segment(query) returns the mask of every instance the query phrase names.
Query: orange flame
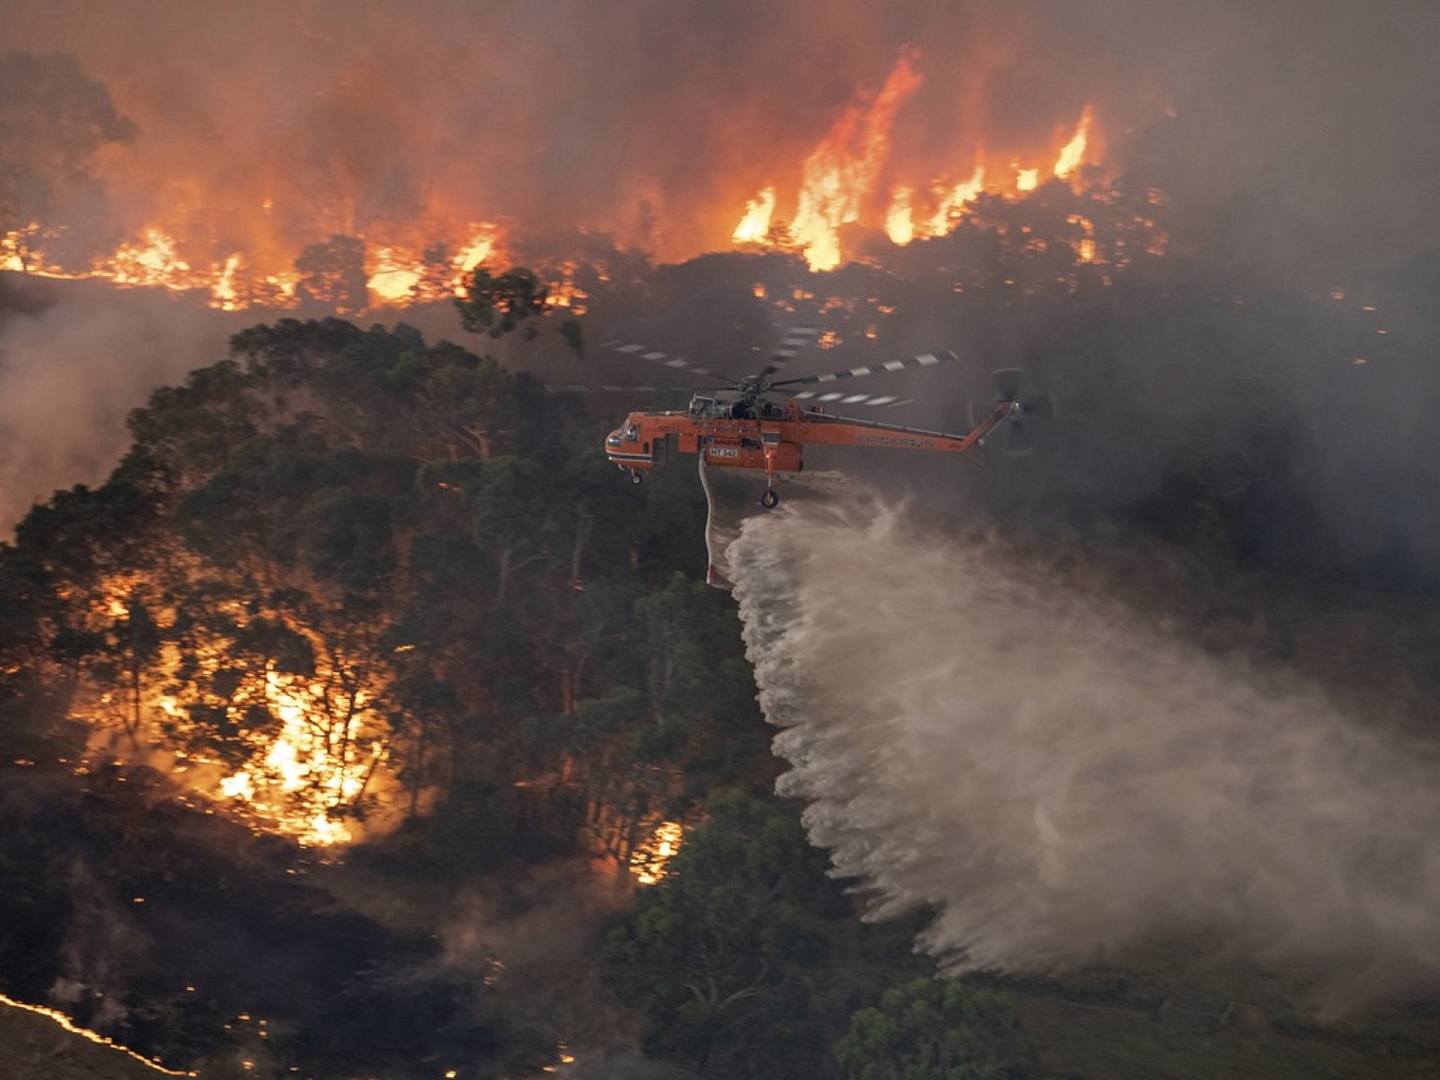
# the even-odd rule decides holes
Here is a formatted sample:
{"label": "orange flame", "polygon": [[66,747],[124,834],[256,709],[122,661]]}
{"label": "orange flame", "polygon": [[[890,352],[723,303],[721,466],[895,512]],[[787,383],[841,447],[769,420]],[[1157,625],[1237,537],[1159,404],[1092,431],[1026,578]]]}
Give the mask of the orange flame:
{"label": "orange flame", "polygon": [[[309,291],[295,261],[307,246],[333,234],[346,236],[362,245],[365,292],[344,302],[357,315],[377,306],[430,302],[464,294],[466,278],[479,263],[496,260],[502,252],[501,229],[447,206],[438,194],[426,195],[410,220],[369,220],[357,208],[353,193],[337,192],[330,205],[303,208],[304,193],[284,189],[281,177],[253,177],[242,192],[207,192],[202,179],[171,171],[155,182],[155,218],[112,252],[87,265],[56,263],[46,250],[60,234],[33,223],[0,235],[0,269],[56,278],[97,278],[125,286],[147,286],[193,292],[220,310],[295,307]],[[904,156],[891,153],[896,119],[922,86],[918,47],[903,48],[880,87],[856,92],[799,165],[800,183],[788,193],[769,183],[748,199],[729,233],[733,244],[778,245],[775,227],[782,202],[789,206],[788,235],[813,270],[833,270],[843,259],[841,233],[846,224],[884,230],[896,245],[946,233],[983,191],[1009,198],[1034,191],[1050,176],[1078,186],[1084,164],[1096,162],[1098,121],[1092,104],[1084,105],[1075,124],[1058,130],[1047,144],[989,159],[981,146],[938,148],[946,159],[974,162],[969,178],[907,172]],[[130,163],[132,181],[151,170],[151,162]],[[568,295],[563,283],[554,283],[553,296]]]}
{"label": "orange flame", "polygon": [[47,1018],[68,1032],[82,1037],[91,1042],[116,1050],[155,1072],[174,1077],[194,1077],[198,1075],[195,1071],[172,1070],[155,1060],[144,1056],[116,1042],[109,1037],[80,1026],[64,1013],[50,1007],[29,1004],[0,993],[0,1004]]}
{"label": "orange flame", "polygon": [[892,196],[892,202],[886,218],[886,232],[891,241],[897,245],[904,246],[914,238],[915,230],[911,201],[913,192],[909,187],[901,186],[896,188]]}
{"label": "orange flame", "polygon": [[841,263],[838,227],[858,221],[889,152],[891,129],[899,108],[921,83],[921,77],[913,68],[919,50],[912,47],[903,50],[880,92],[870,101],[856,101],[844,111],[806,161],[796,215],[790,226],[812,270],[831,270]]}
{"label": "orange flame", "polygon": [[413,296],[423,277],[419,264],[412,256],[390,247],[381,247],[376,250],[374,268],[367,278],[367,287],[381,302],[393,304],[405,302]]}
{"label": "orange flame", "polygon": [[932,235],[943,235],[949,228],[952,218],[964,212],[965,206],[983,192],[986,174],[985,167],[981,164],[977,164],[970,178],[950,189],[941,199],[934,215],[929,222]]}
{"label": "orange flame", "polygon": [[774,186],[768,186],[753,199],[747,201],[747,211],[732,233],[732,240],[736,243],[759,243],[764,241],[769,233],[771,217],[775,208],[776,194]]}
{"label": "orange flame", "polygon": [[679,852],[683,840],[684,828],[679,822],[665,821],[657,825],[651,837],[645,842],[637,846],[630,856],[629,871],[641,885],[654,885],[665,877],[667,864]]}
{"label": "orange flame", "polygon": [[[137,238],[122,243],[113,254],[98,257],[82,271],[52,265],[44,251],[45,232],[37,223],[0,234],[0,269],[48,278],[106,280],[123,287],[156,287],[207,294],[209,306],[230,312],[254,306],[285,308],[297,305],[300,275],[293,266],[299,250],[277,249],[265,260],[260,252],[233,250],[213,260],[183,254],[184,246],[171,229],[156,223],[143,228]],[[465,238],[454,256],[435,263],[435,254],[447,247],[442,229],[431,252],[417,254],[417,248],[401,243],[377,243],[367,251],[365,271],[371,306],[438,300],[465,294],[465,281],[475,268],[495,256],[501,247],[500,231],[493,223],[471,223],[459,234]]]}
{"label": "orange flame", "polygon": [[[259,769],[244,769],[221,779],[218,786],[222,797],[243,800],[257,813],[273,820],[302,843],[323,846],[351,841],[353,834],[348,827],[325,812],[325,806],[347,804],[360,795],[363,787],[362,771],[340,760],[334,751],[331,724],[314,722],[314,714],[326,709],[324,685],[268,671],[265,678],[266,700],[283,722],[281,731],[269,748]],[[344,744],[361,746],[364,696],[357,693],[354,714],[343,721],[340,739]],[[383,756],[381,745],[372,741],[367,751],[376,760]],[[298,792],[307,796],[299,808],[291,804]]]}
{"label": "orange flame", "polygon": [[[355,840],[349,812],[367,791],[379,793],[394,781],[387,769],[387,723],[375,706],[384,681],[374,670],[364,671],[321,640],[313,631],[305,630],[315,647],[315,671],[308,677],[269,669],[247,672],[239,692],[278,720],[278,731],[256,728],[240,740],[250,756],[247,764],[226,773],[215,760],[177,750],[171,772],[183,776],[187,786],[209,798],[232,804],[254,828],[288,835],[304,845],[331,846]],[[160,749],[169,743],[165,731],[190,725],[190,706],[211,703],[200,690],[196,699],[180,700],[164,686],[173,679],[183,660],[175,646],[168,643],[160,650],[158,676],[147,679],[139,717],[132,715],[129,696],[96,686],[92,701],[78,703],[76,712],[94,726],[94,744],[110,753],[128,753],[140,739]],[[88,607],[101,629],[130,614],[130,598],[141,582],[138,575],[117,575],[108,580]],[[193,656],[205,671],[215,672],[230,663],[223,644],[200,635],[195,638]],[[131,740],[113,739],[119,707],[131,732]],[[172,619],[175,612],[156,608],[156,618]]]}
{"label": "orange flame", "polygon": [[[812,270],[832,270],[842,259],[838,228],[852,222],[877,223],[867,218],[868,200],[877,178],[887,168],[892,126],[898,110],[919,85],[922,77],[912,68],[919,52],[911,47],[902,53],[885,84],[872,100],[858,99],[842,113],[805,163],[797,210],[790,227]],[[1063,145],[1036,153],[1031,159],[1054,157],[1050,170],[1015,159],[997,169],[989,169],[979,152],[971,176],[960,182],[933,179],[929,184],[897,183],[892,188],[882,224],[892,243],[903,246],[919,236],[940,236],[947,233],[977,197],[988,191],[998,195],[1025,195],[1038,189],[1043,174],[1074,182],[1094,149],[1095,111],[1086,103]],[[747,210],[731,236],[737,243],[765,242],[776,190],[769,186],[746,206]],[[928,190],[934,194],[933,209],[917,215],[915,191]],[[1094,257],[1094,241],[1086,245],[1088,262]]]}
{"label": "orange flame", "polygon": [[172,288],[183,288],[192,282],[191,267],[178,256],[174,239],[159,228],[152,227],[144,230],[144,243],[126,243],[119,248],[111,261],[111,279],[122,285],[157,285]]}
{"label": "orange flame", "polygon": [[241,307],[235,283],[235,277],[242,258],[238,252],[228,257],[219,277],[210,290],[213,306],[221,310],[233,311]]}
{"label": "orange flame", "polygon": [[1083,109],[1075,131],[1071,138],[1062,148],[1053,169],[1053,176],[1064,180],[1083,163],[1088,143],[1090,128],[1093,121],[1093,108],[1088,103]]}
{"label": "orange flame", "polygon": [[471,224],[470,229],[470,239],[463,245],[452,261],[454,271],[450,283],[455,295],[463,297],[467,295],[465,282],[475,269],[487,261],[495,253],[500,241],[497,227],[492,224]]}
{"label": "orange flame", "polygon": [[1082,237],[1076,245],[1076,252],[1078,260],[1085,263],[1093,263],[1096,259],[1096,247],[1093,223],[1087,218],[1078,214],[1070,214],[1067,219],[1069,223],[1079,225],[1083,233]]}

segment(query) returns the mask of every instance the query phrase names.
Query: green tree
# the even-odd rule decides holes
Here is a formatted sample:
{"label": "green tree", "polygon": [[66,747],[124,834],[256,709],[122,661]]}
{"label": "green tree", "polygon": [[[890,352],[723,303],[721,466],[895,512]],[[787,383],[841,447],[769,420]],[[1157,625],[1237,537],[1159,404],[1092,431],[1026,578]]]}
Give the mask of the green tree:
{"label": "green tree", "polygon": [[703,1071],[744,1076],[811,1076],[828,1055],[823,1023],[815,1012],[836,922],[853,917],[839,887],[825,876],[825,856],[809,845],[793,810],[769,800],[731,791],[710,801],[706,823],[691,832],[662,882],[640,896],[634,915],[609,938],[608,953],[612,977],[622,995],[644,1009],[649,1025],[645,1043],[651,1052],[691,1061]]}
{"label": "green tree", "polygon": [[362,240],[342,235],[332,235],[329,240],[307,245],[294,262],[300,276],[296,289],[302,301],[310,301],[325,305],[340,313],[357,313],[365,310],[369,302],[365,260],[365,246]]}
{"label": "green tree", "polygon": [[558,329],[567,346],[579,357],[583,358],[585,349],[583,327],[581,322],[577,319],[567,319],[559,324]]}
{"label": "green tree", "polygon": [[879,1006],[858,1011],[852,1019],[848,1034],[837,1043],[835,1052],[843,1080],[1001,1080],[1022,1075],[1028,1051],[1011,1009],[1002,993],[973,987],[961,981],[927,977],[912,980],[886,991]]}
{"label": "green tree", "polygon": [[495,604],[504,604],[515,575],[531,564],[547,557],[550,535],[561,508],[556,505],[553,488],[545,483],[543,471],[533,460],[506,455],[484,462],[467,490],[473,513],[473,525],[477,539],[493,551],[496,561]]}
{"label": "green tree", "polygon": [[476,268],[468,285],[468,295],[455,300],[464,328],[471,332],[487,334],[496,340],[523,326],[525,339],[533,339],[538,332],[534,323],[527,321],[544,314],[548,307],[548,290],[533,272],[524,268],[514,268],[496,276],[483,266]]}

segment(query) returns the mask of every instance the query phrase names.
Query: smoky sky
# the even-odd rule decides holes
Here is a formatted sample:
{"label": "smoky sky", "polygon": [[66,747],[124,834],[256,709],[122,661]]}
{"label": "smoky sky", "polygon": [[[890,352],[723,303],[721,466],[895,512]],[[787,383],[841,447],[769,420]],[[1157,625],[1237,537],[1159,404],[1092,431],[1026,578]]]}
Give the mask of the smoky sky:
{"label": "smoky sky", "polygon": [[1291,0],[1260,5],[1094,0],[1063,4],[728,2],[657,0],[617,4],[317,2],[247,4],[4,0],[8,47],[73,52],[139,126],[139,137],[103,163],[118,216],[131,223],[181,202],[192,209],[198,226],[223,234],[225,209],[252,205],[274,190],[301,188],[304,198],[277,199],[277,231],[353,231],[439,204],[463,214],[604,230],[670,258],[720,246],[748,196],[767,182],[793,194],[804,157],[859,88],[879,85],[903,44],[918,44],[923,85],[898,118],[891,168],[913,176],[968,175],[977,146],[1000,154],[1073,123],[1083,102],[1095,102],[1108,158],[1129,158],[1192,205],[1243,217],[1247,192],[1287,190],[1285,213],[1242,230],[1264,245],[1325,225],[1338,237],[1365,236],[1378,251],[1433,247],[1438,229],[1424,197],[1440,161],[1433,59],[1440,23],[1434,4],[1401,0],[1369,5]]}
{"label": "smoky sky", "polygon": [[[6,48],[69,51],[137,126],[133,140],[105,148],[94,165],[109,198],[107,245],[159,215],[219,253],[268,246],[288,260],[308,241],[431,216],[512,218],[517,232],[589,228],[670,259],[723,247],[746,198],[768,182],[792,199],[802,161],[859,88],[879,86],[903,45],[918,44],[922,85],[898,115],[883,187],[905,176],[968,176],[978,144],[998,153],[1074,123],[1083,102],[1096,104],[1102,159],[1167,192],[1166,221],[1183,240],[1155,273],[1156,290],[1204,257],[1204,288],[1257,301],[1269,290],[1359,285],[1440,247],[1432,187],[1440,168],[1440,83],[1431,70],[1440,40],[1440,6],[1401,0],[1369,5],[1283,0],[1265,5],[1083,0],[1068,4],[647,2],[598,4],[260,2],[252,4],[0,0]],[[943,427],[963,426],[965,399],[989,367],[1024,365],[1065,399],[1069,492],[1116,501],[1150,490],[1172,454],[1172,435],[1232,406],[1254,368],[1287,370],[1277,393],[1301,409],[1326,522],[1348,524],[1356,545],[1379,545],[1395,521],[1417,521],[1404,543],[1428,551],[1433,513],[1421,512],[1433,413],[1424,352],[1381,296],[1384,323],[1410,350],[1403,370],[1363,345],[1333,342],[1302,316],[1277,315],[1251,336],[1203,332],[1135,292],[1086,327],[1005,303],[957,305],[939,267],[904,270],[920,246],[892,250],[906,290],[876,348],[896,353],[968,348],[975,362],[894,420]],[[99,480],[124,444],[123,415],[157,385],[220,357],[226,332],[267,312],[228,316],[100,290],[69,298],[65,314],[17,316],[0,331],[1,440],[10,447],[0,514],[7,522],[52,487]],[[669,314],[711,305],[698,270],[668,292]],[[657,347],[689,353],[731,341],[718,333],[662,335]],[[597,304],[593,340],[664,328],[606,324]],[[792,283],[832,291],[876,288],[836,278]],[[1410,306],[1425,311],[1434,274],[1422,276]],[[735,263],[735,292],[748,298],[750,268]],[[652,372],[616,371],[607,380],[644,383]],[[1352,370],[1347,357],[1358,352],[1377,363]],[[840,354],[804,360],[813,371]]]}

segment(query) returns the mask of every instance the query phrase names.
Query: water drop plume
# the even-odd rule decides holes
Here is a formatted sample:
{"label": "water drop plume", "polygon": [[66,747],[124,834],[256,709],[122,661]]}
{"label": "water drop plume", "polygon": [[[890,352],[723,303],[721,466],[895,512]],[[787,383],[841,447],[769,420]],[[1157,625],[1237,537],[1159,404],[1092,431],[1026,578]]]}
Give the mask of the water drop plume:
{"label": "water drop plume", "polygon": [[841,507],[802,503],[747,521],[727,556],[767,719],[781,729],[774,747],[790,764],[779,790],[806,801],[805,821],[813,842],[830,850],[836,874],[857,878],[875,919],[931,904],[937,913],[917,943],[950,970],[1052,971],[1122,956],[1132,948],[1201,930],[1234,958],[1312,971],[1332,1009],[1440,979],[1440,763],[1431,747],[1343,711],[1304,680],[1207,654],[1150,618],[1069,579],[1059,561],[1020,556],[996,538],[922,530],[901,510],[859,497]]}

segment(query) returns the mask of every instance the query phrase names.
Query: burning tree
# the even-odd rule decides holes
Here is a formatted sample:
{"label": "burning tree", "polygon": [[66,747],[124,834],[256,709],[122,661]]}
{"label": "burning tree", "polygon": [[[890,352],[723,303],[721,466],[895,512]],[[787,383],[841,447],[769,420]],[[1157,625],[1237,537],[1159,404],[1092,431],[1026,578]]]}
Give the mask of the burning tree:
{"label": "burning tree", "polygon": [[367,279],[365,269],[365,244],[352,236],[333,235],[326,241],[308,245],[295,260],[295,268],[299,276],[295,290],[302,303],[309,301],[341,314],[363,312],[368,305]]}
{"label": "burning tree", "polygon": [[[264,826],[315,844],[343,841],[376,822],[438,805],[452,821],[491,813],[576,841],[591,806],[622,863],[665,806],[670,780],[656,788],[647,759],[664,750],[652,737],[633,767],[615,762],[621,784],[595,780],[608,769],[575,765],[576,739],[535,740],[534,716],[578,714],[585,697],[607,691],[612,679],[591,661],[618,657],[579,582],[593,537],[625,544],[624,509],[593,494],[605,479],[589,438],[572,459],[573,407],[533,383],[452,345],[431,346],[409,328],[364,331],[330,320],[255,328],[236,336],[233,356],[157,393],[131,420],[136,442],[125,464],[102,490],[65,493],[27,518],[6,558],[6,588],[30,589],[5,655],[17,662],[27,648],[64,681],[70,713],[91,725],[95,753],[147,760]],[[623,725],[603,738],[622,747],[631,737]]]}

